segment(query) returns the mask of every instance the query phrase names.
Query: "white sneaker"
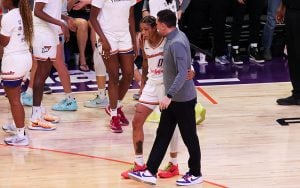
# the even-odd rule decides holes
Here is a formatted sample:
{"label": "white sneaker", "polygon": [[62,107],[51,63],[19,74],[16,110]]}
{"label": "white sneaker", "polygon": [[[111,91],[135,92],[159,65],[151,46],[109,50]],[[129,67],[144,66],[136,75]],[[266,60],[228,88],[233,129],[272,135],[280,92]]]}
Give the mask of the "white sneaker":
{"label": "white sneaker", "polygon": [[198,177],[191,175],[188,171],[183,177],[176,181],[176,184],[180,186],[185,186],[199,184],[203,182],[203,178],[202,176],[198,176]]}
{"label": "white sneaker", "polygon": [[4,141],[7,145],[18,146],[25,146],[29,145],[29,140],[27,135],[21,136],[21,137],[17,135],[12,135],[14,136],[6,137],[4,140]]}
{"label": "white sneaker", "polygon": [[156,185],[156,183],[157,177],[151,174],[148,170],[143,170],[145,171],[139,171],[129,172],[128,174],[129,178],[134,180],[137,181],[152,185]]}
{"label": "white sneaker", "polygon": [[3,131],[5,131],[7,133],[16,134],[16,130],[17,132],[16,127],[14,123],[7,123],[2,126]]}

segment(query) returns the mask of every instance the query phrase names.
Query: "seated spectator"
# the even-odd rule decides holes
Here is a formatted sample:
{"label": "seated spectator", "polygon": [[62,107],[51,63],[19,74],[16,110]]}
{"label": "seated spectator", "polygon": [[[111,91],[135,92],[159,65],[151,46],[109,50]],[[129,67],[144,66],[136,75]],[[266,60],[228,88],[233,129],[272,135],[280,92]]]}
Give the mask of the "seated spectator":
{"label": "seated spectator", "polygon": [[94,44],[96,43],[95,34],[89,22],[90,6],[91,0],[68,0],[68,6],[67,4],[69,15],[70,17],[74,18],[74,22],[76,26],[76,33],[77,41],[79,52],[79,70],[84,71],[86,72],[90,70],[87,64],[85,55],[85,51],[88,38],[88,32],[90,27],[90,38],[92,46],[93,51],[94,49]]}
{"label": "seated spectator", "polygon": [[260,50],[258,44],[259,40],[260,24],[260,18],[263,12],[265,1],[263,0],[232,0],[233,2],[233,16],[232,39],[232,48],[231,52],[232,60],[234,64],[242,64],[243,62],[241,59],[239,49],[240,36],[241,30],[243,23],[243,19],[246,12],[247,7],[249,11],[250,26],[249,29],[250,30],[249,49],[248,51],[250,60],[251,60],[257,63],[263,63],[264,61]]}

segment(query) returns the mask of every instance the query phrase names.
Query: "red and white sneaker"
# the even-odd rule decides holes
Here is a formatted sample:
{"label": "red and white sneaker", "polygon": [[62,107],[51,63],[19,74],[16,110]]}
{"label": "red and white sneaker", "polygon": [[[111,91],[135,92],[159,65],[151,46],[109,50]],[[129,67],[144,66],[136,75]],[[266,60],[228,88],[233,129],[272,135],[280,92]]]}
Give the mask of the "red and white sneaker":
{"label": "red and white sneaker", "polygon": [[129,121],[128,120],[125,116],[125,115],[122,110],[121,107],[117,109],[118,116],[120,117],[120,121],[123,127],[124,126],[128,126],[129,125]]}
{"label": "red and white sneaker", "polygon": [[178,163],[177,165],[172,164],[174,163],[169,162],[166,168],[158,173],[158,176],[161,178],[169,178],[179,175]]}
{"label": "red and white sneaker", "polygon": [[114,116],[111,118],[110,125],[111,131],[114,133],[122,133],[123,131],[121,125],[119,116]]}
{"label": "red and white sneaker", "polygon": [[[120,119],[121,125],[123,126],[127,126],[129,125],[129,121],[128,120],[125,116],[123,111],[120,109],[123,107],[119,107],[117,110],[117,114]],[[105,109],[105,111],[110,117],[111,113],[110,105],[107,105]]]}
{"label": "red and white sneaker", "polygon": [[143,166],[137,165],[139,164],[134,163],[134,166],[128,170],[121,173],[121,176],[125,179],[129,179],[128,173],[130,172],[141,171],[147,170],[146,169],[146,165],[144,164]]}

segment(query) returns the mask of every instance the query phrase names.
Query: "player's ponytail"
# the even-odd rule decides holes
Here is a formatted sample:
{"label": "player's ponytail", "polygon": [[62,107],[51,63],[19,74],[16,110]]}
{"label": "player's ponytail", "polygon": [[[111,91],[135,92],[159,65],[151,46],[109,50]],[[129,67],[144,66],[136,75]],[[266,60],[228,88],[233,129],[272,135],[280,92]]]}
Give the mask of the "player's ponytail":
{"label": "player's ponytail", "polygon": [[32,14],[30,6],[29,0],[13,0],[13,2],[14,6],[19,8],[20,14],[22,19],[24,32],[25,41],[30,47],[30,48],[32,47],[33,31],[33,21]]}

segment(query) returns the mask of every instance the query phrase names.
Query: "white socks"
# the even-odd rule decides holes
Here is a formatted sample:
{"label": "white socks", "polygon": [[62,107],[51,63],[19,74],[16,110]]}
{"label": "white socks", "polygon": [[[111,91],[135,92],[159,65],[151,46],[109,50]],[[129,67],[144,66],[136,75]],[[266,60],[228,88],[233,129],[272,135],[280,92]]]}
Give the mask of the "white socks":
{"label": "white socks", "polygon": [[118,99],[117,108],[121,108],[122,106],[122,102],[123,101],[119,100]]}
{"label": "white socks", "polygon": [[26,91],[27,94],[32,96],[33,94],[33,89],[29,87],[28,87]]}
{"label": "white socks", "polygon": [[24,137],[25,135],[25,127],[21,128],[17,128],[17,133],[18,137]]}
{"label": "white socks", "polygon": [[72,93],[65,93],[65,97],[68,101],[73,100],[75,99]]}
{"label": "white socks", "polygon": [[42,117],[42,110],[40,106],[33,106],[32,109],[32,118],[34,119],[38,119]]}
{"label": "white socks", "polygon": [[176,158],[172,158],[171,156],[170,161],[173,165],[177,165],[178,164],[177,160],[177,156]]}
{"label": "white socks", "polygon": [[117,116],[117,109],[122,107],[122,104],[120,100],[118,100],[117,104],[117,108],[116,109],[112,109],[111,107],[111,111],[110,114],[111,112],[111,117]]}
{"label": "white socks", "polygon": [[146,163],[144,163],[143,155],[137,155],[136,154],[135,159],[134,161],[137,165],[142,166]]}
{"label": "white socks", "polygon": [[103,89],[99,89],[98,87],[98,95],[101,100],[103,100],[106,96],[106,89],[105,88]]}
{"label": "white socks", "polygon": [[117,116],[117,108],[115,109],[111,109],[111,113],[110,111],[111,114],[111,117]]}

